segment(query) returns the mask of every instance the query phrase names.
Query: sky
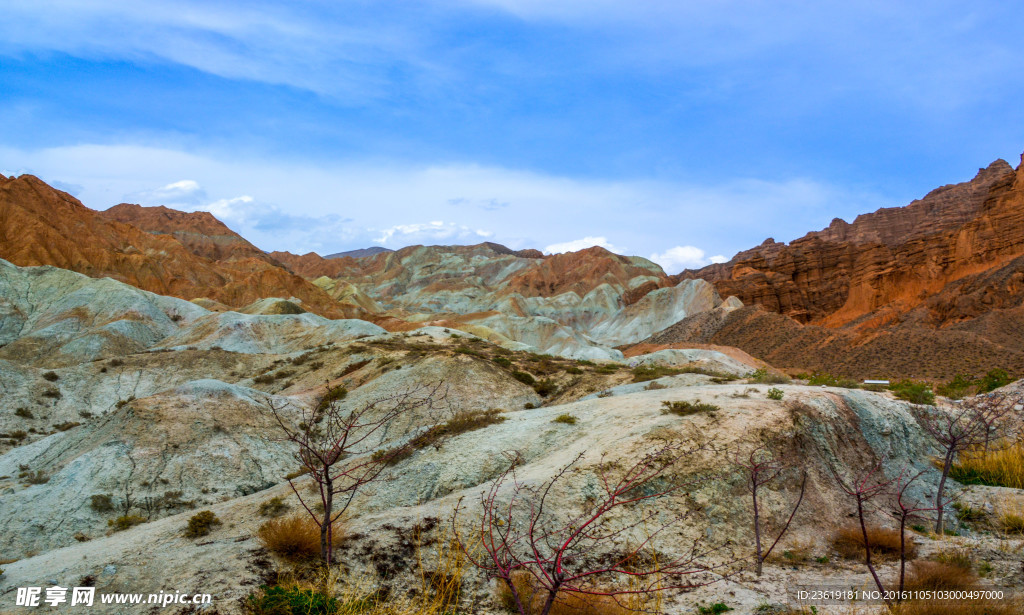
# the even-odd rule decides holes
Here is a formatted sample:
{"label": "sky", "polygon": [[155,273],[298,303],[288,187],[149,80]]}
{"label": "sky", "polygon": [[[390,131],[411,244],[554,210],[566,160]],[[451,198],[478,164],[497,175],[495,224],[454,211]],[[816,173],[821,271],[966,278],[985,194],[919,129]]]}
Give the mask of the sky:
{"label": "sky", "polygon": [[262,249],[326,254],[373,245],[468,244],[489,241],[553,253],[596,245],[657,261],[670,273],[723,260],[770,237],[783,241],[880,207],[904,205],[940,185],[965,181],[997,157],[1017,165],[1024,143],[1019,101],[1024,99],[1024,79],[1018,51],[1024,28],[1014,1],[647,0],[292,0],[287,2],[4,0],[0,36],[0,174],[33,173],[97,210],[125,202],[209,211]]}

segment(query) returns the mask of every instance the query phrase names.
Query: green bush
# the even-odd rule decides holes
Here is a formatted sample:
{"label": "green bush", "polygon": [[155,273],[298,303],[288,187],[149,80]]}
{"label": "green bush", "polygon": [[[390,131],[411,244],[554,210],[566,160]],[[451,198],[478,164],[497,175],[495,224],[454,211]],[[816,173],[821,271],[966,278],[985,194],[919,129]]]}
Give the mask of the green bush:
{"label": "green bush", "polygon": [[979,393],[986,393],[1011,383],[1013,380],[1005,370],[997,368],[989,371],[981,380],[979,384]]}
{"label": "green bush", "polygon": [[790,378],[781,373],[771,372],[766,368],[762,367],[752,372],[747,376],[750,381],[754,383],[765,384],[786,384],[790,382]]}
{"label": "green bush", "polygon": [[657,365],[649,365],[646,364],[637,366],[632,369],[633,382],[644,382],[657,379],[665,376],[676,375],[683,373],[683,371],[678,369]]}
{"label": "green bush", "polygon": [[111,494],[95,494],[90,497],[90,507],[93,511],[101,513],[108,512],[113,510],[113,502]]}
{"label": "green bush", "polygon": [[530,374],[526,372],[520,371],[513,371],[511,375],[517,380],[523,383],[531,386],[535,384],[536,382],[535,378]]}
{"label": "green bush", "polygon": [[41,376],[48,381],[53,382],[59,379],[59,375],[53,371],[47,371]]}
{"label": "green bush", "polygon": [[[336,599],[314,590],[297,587],[263,586],[258,592],[247,597],[244,603],[245,610],[253,615],[336,615],[341,614],[343,605]],[[345,609],[345,612],[357,613],[364,609],[352,610]]]}
{"label": "green bush", "polygon": [[773,387],[768,390],[767,395],[768,398],[774,400],[779,400],[783,399],[784,394],[783,390]]}
{"label": "green bush", "polygon": [[557,387],[553,381],[549,379],[544,379],[537,382],[533,385],[534,390],[542,397],[547,397],[557,391]]}
{"label": "green bush", "polygon": [[853,379],[845,377],[835,376],[831,374],[822,372],[815,372],[808,377],[808,385],[813,386],[828,386],[844,388],[860,388],[860,383]]}
{"label": "green bush", "polygon": [[259,509],[259,514],[263,516],[275,517],[279,516],[289,509],[290,507],[283,499],[282,497],[276,496],[262,503]]}
{"label": "green bush", "polygon": [[698,606],[698,612],[701,615],[716,615],[733,610],[733,608],[726,605],[723,603],[719,602],[708,606]]}
{"label": "green bush", "polygon": [[908,380],[904,380],[896,383],[891,384],[889,388],[897,398],[916,404],[930,405],[934,405],[935,401],[935,396],[931,388],[927,383]]}
{"label": "green bush", "polygon": [[317,411],[321,412],[327,409],[333,403],[343,399],[347,396],[348,390],[343,386],[336,386],[328,389],[320,399],[317,406]]}
{"label": "green bush", "polygon": [[554,418],[551,422],[572,425],[576,424],[578,420],[576,417],[567,413],[564,413]]}
{"label": "green bush", "polygon": [[511,366],[512,364],[511,360],[505,357],[499,356],[493,358],[492,361],[496,364],[502,367],[507,368]]}
{"label": "green bush", "polygon": [[195,538],[207,535],[212,531],[213,527],[221,525],[221,521],[217,517],[212,511],[206,510],[198,513],[190,518],[184,532],[184,536],[188,538]]}
{"label": "green bush", "polygon": [[701,413],[713,413],[718,411],[722,408],[716,405],[702,402],[699,399],[694,402],[684,401],[662,401],[662,414],[674,414],[680,416],[686,416]]}
{"label": "green bush", "polygon": [[112,528],[115,531],[122,531],[146,522],[146,518],[139,515],[129,514],[127,515],[123,515],[114,519],[108,520],[108,526]]}
{"label": "green bush", "polygon": [[958,374],[951,380],[936,387],[935,393],[951,399],[959,399],[965,397],[978,386],[978,381],[970,375]]}

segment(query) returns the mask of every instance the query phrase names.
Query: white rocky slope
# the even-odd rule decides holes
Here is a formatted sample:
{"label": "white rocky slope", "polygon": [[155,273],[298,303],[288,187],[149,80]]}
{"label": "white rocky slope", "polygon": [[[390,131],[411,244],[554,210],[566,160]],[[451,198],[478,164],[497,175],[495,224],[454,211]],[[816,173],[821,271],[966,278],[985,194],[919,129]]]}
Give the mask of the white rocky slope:
{"label": "white rocky slope", "polygon": [[[583,453],[582,471],[571,474],[553,501],[558,509],[568,511],[597,487],[592,468],[600,462],[624,463],[672,438],[691,438],[696,432],[729,449],[747,441],[770,441],[809,473],[809,488],[790,539],[827,554],[828,529],[821,526],[823,517],[838,526],[853,504],[837,490],[827,468],[832,464],[842,473],[862,472],[883,458],[887,475],[905,466],[927,471],[920,496],[934,487],[936,475],[924,455],[930,448],[904,403],[868,392],[785,385],[783,402],[765,398],[766,386],[704,385],[630,393],[552,407],[506,413],[506,421],[421,450],[397,466],[358,498],[346,524],[352,538],[343,549],[344,561],[354,570],[372,570],[375,562],[397,560],[396,576],[386,584],[416,583],[410,563],[402,561],[403,539],[413,526],[448,518],[458,500],[464,497],[467,523],[474,517],[477,495],[508,463],[502,453],[514,449],[524,456],[517,476],[528,483],[540,483],[578,455]],[[234,613],[267,562],[253,536],[263,519],[256,513],[261,502],[278,495],[295,504],[286,485],[279,484],[259,493],[209,505],[225,523],[202,541],[189,540],[180,535],[190,512],[13,562],[0,580],[0,605],[9,602],[14,587],[58,582],[69,586],[88,574],[95,577],[99,591],[156,592],[170,587],[213,593],[218,613]],[[733,539],[738,554],[745,552],[749,536],[749,509],[739,476],[731,472],[727,453],[697,458],[682,474],[708,469],[715,476],[688,493],[656,504],[666,510],[694,510],[693,517],[658,548],[669,554],[699,535],[713,544]],[[678,613],[697,599],[732,594],[741,612],[751,612],[758,600],[777,597],[758,593],[757,586],[735,579],[693,594],[673,597]],[[711,415],[676,416],[660,412],[661,402],[700,399],[722,407]],[[769,511],[778,511],[795,495],[797,480],[791,476],[764,498]],[[487,612],[491,604],[489,590],[480,585],[468,588],[473,612]],[[810,579],[859,577],[859,568],[840,565],[829,571],[809,571]],[[563,412],[578,418],[572,426],[551,421]],[[885,515],[877,515],[873,522],[887,524]],[[9,525],[30,523],[23,519]]]}

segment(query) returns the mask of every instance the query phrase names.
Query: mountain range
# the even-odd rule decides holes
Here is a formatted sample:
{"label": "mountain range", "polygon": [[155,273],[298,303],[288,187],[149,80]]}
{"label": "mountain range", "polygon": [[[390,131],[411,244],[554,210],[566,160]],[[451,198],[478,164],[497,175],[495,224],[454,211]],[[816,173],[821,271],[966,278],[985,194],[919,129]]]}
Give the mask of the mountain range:
{"label": "mountain range", "polygon": [[208,309],[309,311],[327,318],[359,318],[394,331],[437,325],[468,331],[504,346],[582,359],[621,360],[638,352],[630,348],[680,348],[707,345],[735,347],[776,366],[796,371],[825,371],[850,376],[947,378],[958,373],[976,373],[997,367],[1024,374],[1024,171],[998,159],[967,182],[940,187],[906,206],[881,209],[848,223],[840,220],[787,244],[769,239],[725,262],[671,276],[645,258],[618,255],[597,247],[555,256],[488,243],[471,246],[411,246],[394,251],[377,247],[325,256],[262,251],[208,213],[122,204],[97,212],[33,176],[0,177],[0,257],[18,266],[51,265],[97,278],[109,277],[144,290],[190,300]]}

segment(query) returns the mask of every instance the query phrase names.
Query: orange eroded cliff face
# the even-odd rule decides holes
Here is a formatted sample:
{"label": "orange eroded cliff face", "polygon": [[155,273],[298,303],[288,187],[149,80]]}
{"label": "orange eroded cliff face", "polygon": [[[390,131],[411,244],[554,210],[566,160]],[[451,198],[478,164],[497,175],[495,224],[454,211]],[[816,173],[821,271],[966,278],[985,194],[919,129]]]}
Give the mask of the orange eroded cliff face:
{"label": "orange eroded cliff face", "polygon": [[294,297],[301,299],[305,308],[329,317],[341,317],[343,313],[332,299],[308,281],[289,272],[208,214],[190,214],[167,209],[120,206],[109,215],[89,209],[73,197],[49,186],[34,176],[25,175],[15,178],[0,178],[0,257],[20,266],[50,265],[79,272],[92,277],[110,277],[149,291],[188,299],[207,297],[234,307],[240,307],[264,297]]}
{"label": "orange eroded cliff face", "polygon": [[879,313],[904,314],[918,307],[956,280],[1002,267],[1024,252],[1024,198],[1020,168],[1016,172],[1004,161],[998,160],[979,172],[971,181],[936,189],[923,198],[901,208],[888,208],[860,216],[851,225],[838,219],[823,231],[813,232],[787,245],[771,241],[739,254],[729,262],[683,273],[679,277],[700,277],[713,282],[722,296],[736,295],[745,304],[757,304],[800,321],[834,328],[865,320],[864,324],[878,320]]}

